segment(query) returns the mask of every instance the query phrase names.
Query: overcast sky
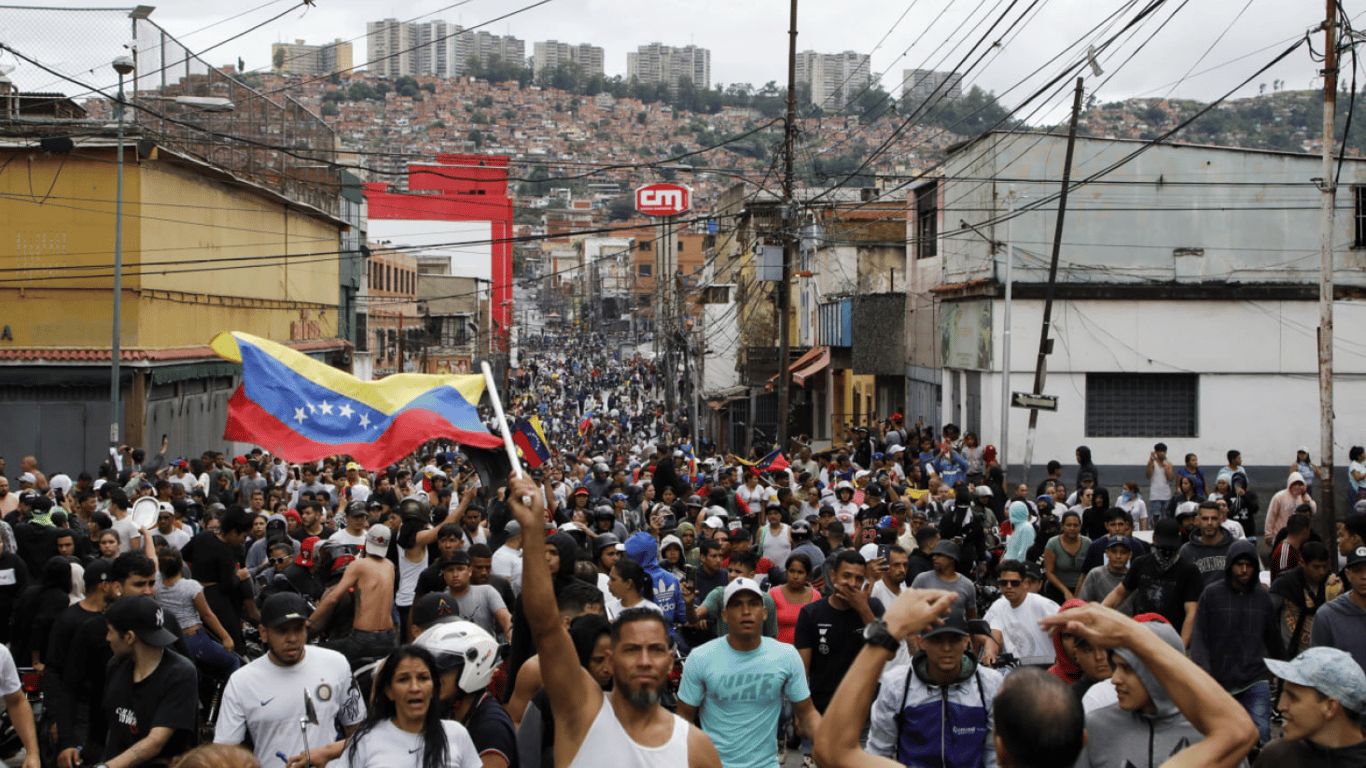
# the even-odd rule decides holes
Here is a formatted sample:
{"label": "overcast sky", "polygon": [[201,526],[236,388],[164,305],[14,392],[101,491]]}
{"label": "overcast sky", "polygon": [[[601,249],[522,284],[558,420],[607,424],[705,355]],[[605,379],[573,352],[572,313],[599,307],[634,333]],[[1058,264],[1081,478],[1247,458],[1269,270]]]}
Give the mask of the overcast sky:
{"label": "overcast sky", "polygon": [[[889,90],[898,86],[903,68],[955,69],[982,35],[995,44],[980,63],[974,53],[963,66],[965,82],[996,92],[1007,106],[1015,106],[1032,85],[1058,72],[1062,62],[1077,61],[1077,47],[1030,81],[1024,77],[1079,39],[1097,43],[1118,31],[1119,24],[1097,33],[1091,30],[1117,11],[1126,23],[1143,3],[1135,0],[1040,0],[1023,23],[1018,17],[1035,0],[1018,0],[1004,22],[985,34],[1011,0],[976,3],[947,0],[803,0],[799,12],[799,50],[871,52],[873,70]],[[1203,0],[1189,3],[1164,26],[1179,0],[1173,0],[1099,56],[1103,76],[1087,75],[1087,89],[1101,101],[1164,95],[1205,100],[1214,99],[1247,77],[1322,20],[1323,4],[1296,0]],[[529,56],[534,41],[588,42],[605,48],[607,74],[624,74],[627,51],[652,40],[673,45],[694,44],[712,49],[712,83],[785,81],[789,4],[783,0],[693,0],[684,3],[639,0],[553,0],[481,28],[525,39]],[[227,64],[242,58],[249,70],[269,68],[271,42],[353,40],[356,64],[366,61],[365,22],[390,17],[406,20],[442,19],[471,27],[515,11],[537,0],[489,0],[394,2],[315,0],[315,7],[295,11],[205,55],[210,64]],[[232,5],[176,0],[159,5],[151,17],[193,50],[200,51],[278,14],[298,0],[254,1]],[[109,61],[88,39],[75,49],[64,49],[69,36],[46,37],[0,10],[0,40],[84,79],[103,78],[102,87],[111,81],[107,66],[91,74],[89,56]],[[1307,49],[1300,49],[1238,94],[1256,95],[1259,84],[1281,79],[1292,90],[1322,87]],[[1055,95],[1049,117],[1056,117],[1071,100],[1065,92]],[[47,85],[25,77],[20,86]],[[1316,49],[1322,46],[1322,32],[1313,34]],[[15,60],[0,52],[0,65]],[[81,8],[99,4],[82,0]]]}

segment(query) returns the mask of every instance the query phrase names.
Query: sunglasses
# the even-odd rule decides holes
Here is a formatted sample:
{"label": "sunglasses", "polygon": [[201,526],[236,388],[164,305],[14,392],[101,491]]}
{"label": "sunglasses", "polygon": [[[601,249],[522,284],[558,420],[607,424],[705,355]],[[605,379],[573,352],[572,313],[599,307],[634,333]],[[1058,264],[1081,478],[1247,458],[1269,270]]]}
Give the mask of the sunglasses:
{"label": "sunglasses", "polygon": [[270,558],[269,562],[274,565],[277,565],[289,562],[291,558],[283,557],[279,557],[275,558]]}
{"label": "sunglasses", "polygon": [[1022,585],[1022,580],[1016,579],[998,579],[998,585],[1005,587],[1017,587]]}

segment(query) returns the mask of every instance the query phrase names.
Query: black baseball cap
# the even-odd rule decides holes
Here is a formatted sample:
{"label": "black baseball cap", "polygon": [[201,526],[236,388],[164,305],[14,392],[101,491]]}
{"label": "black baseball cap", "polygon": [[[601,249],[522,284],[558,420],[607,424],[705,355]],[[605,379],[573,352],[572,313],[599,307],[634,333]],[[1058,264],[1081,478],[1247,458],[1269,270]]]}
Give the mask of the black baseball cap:
{"label": "black baseball cap", "polygon": [[111,561],[101,558],[97,558],[84,567],[83,580],[84,584],[88,590],[93,585],[110,581]]}
{"label": "black baseball cap", "polygon": [[941,625],[928,628],[921,633],[921,638],[926,639],[942,635],[953,635],[964,637],[969,636],[966,617],[962,614],[951,614],[944,618]]}
{"label": "black baseball cap", "polygon": [[434,625],[448,621],[460,620],[460,615],[455,601],[446,592],[434,592],[424,595],[415,602],[412,608],[411,619],[413,624],[424,631]]}
{"label": "black baseball cap", "polygon": [[176,642],[176,636],[166,628],[164,611],[152,598],[142,595],[135,595],[118,599],[105,612],[106,621],[118,632],[132,631],[139,640],[157,647],[166,647]]}
{"label": "black baseball cap", "polygon": [[448,567],[462,565],[468,566],[471,565],[471,556],[466,550],[456,550],[449,555],[445,557],[440,561],[439,565],[441,569]]}
{"label": "black baseball cap", "polygon": [[1181,547],[1180,524],[1176,519],[1169,517],[1163,517],[1157,521],[1154,527],[1153,546],[1158,547]]}
{"label": "black baseball cap", "polygon": [[261,624],[269,628],[275,628],[292,621],[305,621],[311,616],[311,611],[303,597],[298,594],[290,592],[281,592],[267,597],[260,609]]}

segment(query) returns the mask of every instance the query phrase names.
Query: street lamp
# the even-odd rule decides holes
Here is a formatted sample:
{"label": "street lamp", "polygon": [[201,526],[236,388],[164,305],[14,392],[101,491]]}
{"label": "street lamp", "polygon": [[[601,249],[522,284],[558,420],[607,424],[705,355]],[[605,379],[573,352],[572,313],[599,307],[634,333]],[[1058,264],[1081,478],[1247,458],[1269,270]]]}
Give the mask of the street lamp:
{"label": "street lamp", "polygon": [[122,270],[122,250],[124,163],[123,151],[125,110],[124,78],[135,70],[135,62],[130,56],[119,56],[111,63],[118,76],[117,108],[116,196],[114,258],[111,363],[111,410],[110,441],[111,447],[117,447],[120,439],[120,357]]}

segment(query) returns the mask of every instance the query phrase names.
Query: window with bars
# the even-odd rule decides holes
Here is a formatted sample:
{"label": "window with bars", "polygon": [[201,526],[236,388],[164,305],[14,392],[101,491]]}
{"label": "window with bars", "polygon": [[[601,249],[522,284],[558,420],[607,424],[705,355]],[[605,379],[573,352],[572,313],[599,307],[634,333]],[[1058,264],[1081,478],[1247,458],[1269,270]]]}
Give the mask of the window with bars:
{"label": "window with bars", "polygon": [[1199,406],[1198,392],[1199,376],[1194,374],[1088,373],[1087,377],[1086,398],[1086,437],[1197,437]]}

